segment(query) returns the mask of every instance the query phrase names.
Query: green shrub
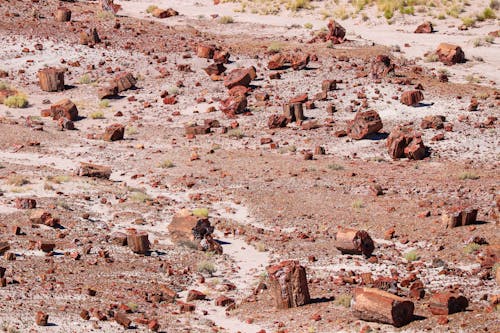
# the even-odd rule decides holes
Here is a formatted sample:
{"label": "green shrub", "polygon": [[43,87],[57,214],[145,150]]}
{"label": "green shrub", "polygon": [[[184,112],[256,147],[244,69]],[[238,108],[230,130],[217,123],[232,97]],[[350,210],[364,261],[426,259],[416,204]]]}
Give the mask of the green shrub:
{"label": "green shrub", "polygon": [[330,170],[340,171],[338,170],[344,170],[344,167],[343,166],[339,164],[333,163],[334,164],[329,164],[328,167]]}
{"label": "green shrub", "polygon": [[173,162],[170,160],[165,160],[161,162],[158,166],[161,168],[173,168],[175,166]]}
{"label": "green shrub", "polygon": [[477,174],[470,172],[463,172],[457,177],[461,180],[476,180],[480,178]]}
{"label": "green shrub", "polygon": [[209,212],[208,208],[195,208],[194,210],[193,208],[192,214],[195,216],[207,218],[209,214]]}
{"label": "green shrub", "polygon": [[304,28],[308,29],[312,29],[313,28],[313,24],[311,23],[305,23],[304,26]]}
{"label": "green shrub", "polygon": [[96,111],[89,114],[89,117],[92,119],[104,119],[104,113],[101,111]]}
{"label": "green shrub", "polygon": [[29,180],[23,176],[22,175],[14,174],[9,176],[8,176],[6,181],[8,185],[19,186],[17,187],[25,185],[29,183]]}
{"label": "green shrub", "polygon": [[219,18],[218,22],[221,24],[230,24],[234,23],[234,18],[230,16],[223,16]]}
{"label": "green shrub", "polygon": [[472,27],[476,23],[476,19],[475,19],[471,17],[463,17],[462,19],[462,23],[467,27]]}
{"label": "green shrub", "polygon": [[93,81],[89,74],[85,74],[81,76],[78,81],[79,84],[89,84],[93,82]]}
{"label": "green shrub", "polygon": [[311,8],[310,4],[310,0],[289,0],[287,4],[286,3],[286,8],[292,11],[297,11],[301,9],[307,9]]}
{"label": "green shrub", "polygon": [[271,53],[279,53],[282,49],[282,44],[278,42],[273,42],[268,46],[267,51]]}
{"label": "green shrub", "polygon": [[412,250],[404,254],[404,258],[409,262],[415,261],[420,259],[420,256],[416,250]]}
{"label": "green shrub", "polygon": [[151,14],[154,10],[158,8],[159,7],[155,5],[151,5],[147,7],[146,12],[149,14]]}
{"label": "green shrub", "polygon": [[480,249],[481,247],[482,246],[476,243],[469,243],[464,247],[463,252],[466,254],[472,254],[477,253]]}
{"label": "green shrub", "polygon": [[495,11],[492,8],[488,7],[486,8],[485,8],[482,14],[482,16],[486,19],[495,19],[496,17]]}
{"label": "green shrub", "polygon": [[4,101],[4,105],[10,108],[24,108],[28,106],[28,101],[27,97],[23,94],[17,94],[7,97]]}
{"label": "green shrub", "polygon": [[143,203],[147,201],[151,201],[152,200],[146,193],[138,191],[134,192],[132,192],[129,197],[133,202]]}
{"label": "green shrub", "polygon": [[335,305],[342,306],[348,308],[350,307],[352,296],[348,294],[342,294],[335,298],[334,303]]}
{"label": "green shrub", "polygon": [[106,108],[110,107],[110,101],[106,99],[104,99],[100,101],[99,104],[99,108]]}
{"label": "green shrub", "polygon": [[364,207],[363,202],[363,201],[359,199],[355,199],[357,200],[354,200],[352,204],[352,208],[359,209],[360,209]]}
{"label": "green shrub", "polygon": [[203,261],[197,264],[197,271],[201,273],[205,273],[210,275],[211,277],[217,270],[217,269],[213,263],[209,261]]}

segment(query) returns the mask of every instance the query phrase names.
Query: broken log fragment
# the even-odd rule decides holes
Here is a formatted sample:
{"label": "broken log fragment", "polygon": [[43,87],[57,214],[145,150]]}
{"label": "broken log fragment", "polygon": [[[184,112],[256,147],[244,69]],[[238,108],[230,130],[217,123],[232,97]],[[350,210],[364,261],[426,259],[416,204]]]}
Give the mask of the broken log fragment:
{"label": "broken log fragment", "polygon": [[383,128],[383,124],[381,119],[379,115],[376,111],[371,110],[364,112],[358,112],[353,120],[348,122],[347,131],[348,135],[352,138],[356,140],[360,140],[365,138],[370,135],[378,132]]}
{"label": "broken log fragment", "polygon": [[79,176],[92,177],[98,178],[109,179],[111,174],[111,168],[106,166],[102,166],[94,164],[82,162],[77,172],[78,177]]}
{"label": "broken log fragment", "polygon": [[366,231],[362,230],[358,230],[346,228],[341,228],[337,233],[335,237],[335,247],[340,250],[342,254],[362,254],[368,257],[373,253],[374,249],[374,243],[371,237]]}
{"label": "broken log fragment", "polygon": [[305,118],[303,110],[303,104],[301,103],[294,103],[293,105],[292,103],[293,112],[295,120],[295,121],[299,122],[300,121],[305,120]]}
{"label": "broken log fragment", "polygon": [[143,254],[147,254],[150,248],[150,243],[148,238],[148,234],[144,233],[132,233],[127,235],[127,242],[128,246],[134,253]]}
{"label": "broken log fragment", "polygon": [[53,120],[58,120],[61,118],[65,118],[72,121],[78,121],[78,110],[75,104],[69,99],[63,99],[51,105],[50,110]]}
{"label": "broken log fragment", "polygon": [[10,247],[9,243],[5,242],[0,242],[0,255],[2,255],[7,251],[11,248]]}
{"label": "broken log fragment", "polygon": [[71,17],[72,11],[65,7],[61,7],[57,9],[54,15],[56,21],[61,22],[67,22],[71,20]]}
{"label": "broken log fragment", "polygon": [[125,72],[127,73],[122,73],[118,75],[115,77],[114,82],[117,88],[117,92],[119,93],[126,90],[130,89],[134,87],[137,81],[131,73]]}
{"label": "broken log fragment", "polygon": [[39,83],[41,90],[49,92],[63,91],[65,89],[64,78],[64,70],[51,67],[52,68],[47,68],[41,69],[38,73]]}
{"label": "broken log fragment", "polygon": [[354,291],[354,297],[351,306],[356,316],[363,320],[390,324],[396,327],[400,327],[410,323],[413,319],[414,303],[406,299],[375,288],[356,288]]}
{"label": "broken log fragment", "polygon": [[459,312],[465,311],[469,304],[467,298],[463,296],[459,296],[449,292],[444,293],[438,293],[433,295],[430,299],[429,304],[429,308],[432,314],[437,315],[447,315]]}
{"label": "broken log fragment", "polygon": [[284,261],[277,265],[269,266],[267,270],[270,282],[270,289],[276,308],[281,309],[286,309],[301,306],[309,303],[310,299],[305,268],[299,265],[299,261]]}
{"label": "broken log fragment", "polygon": [[478,209],[471,208],[467,208],[462,210],[456,209],[448,211],[443,213],[442,218],[443,224],[445,224],[447,228],[451,228],[468,225],[476,223]]}

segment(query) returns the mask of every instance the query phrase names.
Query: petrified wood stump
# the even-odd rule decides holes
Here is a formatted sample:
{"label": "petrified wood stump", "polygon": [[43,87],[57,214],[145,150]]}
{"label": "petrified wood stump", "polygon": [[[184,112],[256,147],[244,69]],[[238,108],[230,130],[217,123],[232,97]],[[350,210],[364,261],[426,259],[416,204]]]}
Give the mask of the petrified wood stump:
{"label": "petrified wood stump", "polygon": [[269,275],[271,293],[275,302],[275,306],[279,309],[284,309],[301,306],[310,303],[310,297],[308,288],[305,268],[299,265],[299,261],[284,261],[277,265],[270,266],[266,269]]}
{"label": "petrified wood stump", "polygon": [[46,68],[42,69],[38,72],[39,83],[40,87],[43,91],[51,92],[62,91],[65,89],[64,78],[64,70],[55,68]]}
{"label": "petrified wood stump", "polygon": [[346,228],[341,228],[337,233],[335,237],[335,247],[340,250],[344,254],[363,254],[366,256],[370,256],[373,252],[375,247],[372,239],[369,234],[365,231]]}

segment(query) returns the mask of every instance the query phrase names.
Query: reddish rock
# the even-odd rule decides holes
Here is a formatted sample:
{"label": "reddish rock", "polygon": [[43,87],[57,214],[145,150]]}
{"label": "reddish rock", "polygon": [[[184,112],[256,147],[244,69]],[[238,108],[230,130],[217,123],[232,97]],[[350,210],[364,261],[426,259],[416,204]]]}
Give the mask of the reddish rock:
{"label": "reddish rock", "polygon": [[243,86],[248,87],[252,79],[251,80],[251,75],[249,69],[239,68],[231,71],[224,79],[224,86],[228,89],[230,89],[235,86]]}
{"label": "reddish rock", "polygon": [[440,61],[447,65],[453,65],[457,63],[465,63],[465,55],[463,51],[459,46],[451,44],[445,43],[440,43],[436,51]]}
{"label": "reddish rock", "polygon": [[39,83],[41,90],[49,92],[63,91],[65,88],[64,76],[65,70],[57,68],[51,68],[45,68],[40,70],[37,75],[38,75]]}
{"label": "reddish rock", "polygon": [[334,44],[339,44],[344,42],[344,37],[345,39],[346,32],[345,28],[340,25],[339,23],[334,20],[330,20],[328,24],[328,34],[326,38],[326,40],[330,40]]}
{"label": "reddish rock", "polygon": [[110,167],[93,164],[89,163],[81,162],[76,174],[79,176],[90,177],[109,179],[109,178],[111,174],[111,169]]}
{"label": "reddish rock", "polygon": [[230,117],[234,116],[234,115],[242,113],[246,110],[247,104],[247,100],[246,96],[238,95],[239,96],[230,97],[227,99],[220,102],[220,107],[221,111]]}
{"label": "reddish rock", "polygon": [[310,302],[310,298],[305,268],[299,265],[299,261],[284,261],[277,265],[269,266],[267,270],[269,277],[271,294],[274,300],[276,308],[281,309],[285,309],[305,305]]}
{"label": "reddish rock", "polygon": [[179,301],[177,301],[177,303],[179,306],[179,310],[181,313],[194,312],[196,308],[196,307],[194,304],[186,303]]}
{"label": "reddish rock", "polygon": [[371,61],[370,74],[373,79],[378,79],[393,75],[395,70],[395,65],[391,63],[391,60],[389,56],[385,55],[378,55]]}
{"label": "reddish rock", "polygon": [[303,103],[307,101],[308,101],[308,94],[306,93],[295,96],[291,99],[290,99],[289,103],[292,104],[299,103]]}
{"label": "reddish rock", "polygon": [[239,86],[235,86],[230,89],[229,88],[228,95],[232,97],[241,95],[242,96],[246,96],[251,90],[250,88],[243,86],[237,85]]}
{"label": "reddish rock", "polygon": [[60,130],[74,130],[76,129],[73,121],[63,117],[64,118],[59,118],[58,122],[58,126]]}
{"label": "reddish rock", "polygon": [[197,56],[201,58],[212,59],[214,56],[215,49],[216,49],[214,45],[209,45],[201,44],[197,46]]}
{"label": "reddish rock", "polygon": [[52,116],[54,120],[58,120],[60,118],[66,118],[72,121],[74,121],[78,120],[78,110],[75,104],[69,99],[64,99],[57,102],[50,107],[51,115]]}
{"label": "reddish rock", "polygon": [[127,244],[130,249],[135,253],[144,255],[147,254],[150,248],[150,244],[147,233],[142,232],[140,233],[131,233],[127,235]]}
{"label": "reddish rock", "polygon": [[200,135],[207,134],[211,132],[211,129],[209,125],[200,125],[192,124],[194,125],[186,126],[185,129],[185,134],[188,135]]}
{"label": "reddish rock", "polygon": [[37,204],[35,199],[27,198],[16,198],[15,201],[15,205],[17,209],[32,209],[36,208],[36,204]]}
{"label": "reddish rock", "polygon": [[59,224],[59,220],[58,219],[53,217],[49,212],[42,210],[36,210],[31,213],[31,214],[29,218],[31,223],[36,224],[42,224],[53,227],[57,226]]}
{"label": "reddish rock", "polygon": [[421,90],[414,90],[410,91],[406,91],[402,94],[400,99],[401,103],[406,105],[409,106],[414,106],[419,104],[424,98],[424,96]]}
{"label": "reddish rock", "polygon": [[150,320],[148,324],[148,329],[154,332],[155,332],[159,331],[160,327],[160,326],[157,320]]}
{"label": "reddish rock", "polygon": [[388,138],[386,143],[388,150],[390,156],[394,159],[402,158],[406,157],[410,159],[418,160],[423,159],[426,155],[426,148],[422,140],[420,133],[414,132],[411,128],[407,127],[397,126],[390,134]]}
{"label": "reddish rock", "polygon": [[323,92],[327,92],[332,91],[337,89],[336,82],[336,80],[323,80],[322,85],[322,90]]}
{"label": "reddish rock", "polygon": [[476,223],[477,216],[478,212],[478,209],[472,208],[454,207],[449,209],[442,213],[442,221],[444,225],[448,228],[452,228],[460,226],[470,225]]}
{"label": "reddish rock", "polygon": [[195,290],[189,290],[186,300],[186,302],[189,302],[197,300],[204,300],[206,297],[207,296],[203,293],[199,291]]}
{"label": "reddish rock", "polygon": [[431,33],[435,30],[433,30],[433,26],[431,22],[426,21],[418,26],[414,32],[415,33]]}
{"label": "reddish rock", "polygon": [[215,63],[220,63],[225,64],[229,62],[230,54],[229,52],[225,51],[220,51],[216,50],[214,53],[213,59]]}
{"label": "reddish rock", "polygon": [[273,114],[274,115],[270,115],[268,119],[268,127],[271,129],[277,128],[281,128],[286,127],[288,123],[288,119],[287,117],[283,115],[279,115]]}
{"label": "reddish rock", "polygon": [[268,63],[268,69],[273,70],[277,70],[282,69],[286,62],[287,61],[286,56],[283,55],[279,53],[274,55],[273,55]]}
{"label": "reddish rock", "polygon": [[81,45],[93,45],[97,44],[101,42],[101,40],[98,33],[96,28],[90,28],[86,31],[88,32],[82,31],[81,30],[79,37],[79,41]]}
{"label": "reddish rock", "polygon": [[35,316],[35,319],[36,325],[41,326],[46,326],[48,325],[48,321],[49,315],[41,311],[38,311]]}
{"label": "reddish rock", "polygon": [[352,121],[348,122],[347,130],[347,134],[352,138],[358,140],[365,138],[371,134],[376,133],[383,128],[383,124],[379,115],[376,111],[371,110],[371,111],[362,112],[358,112],[355,117]]}
{"label": "reddish rock", "polygon": [[235,300],[226,296],[222,295],[222,296],[217,297],[215,301],[215,305],[217,306],[226,307],[230,305],[235,303]]}
{"label": "reddish rock", "polygon": [[301,70],[306,68],[310,60],[310,55],[308,54],[302,55],[304,54],[301,54],[296,56],[291,59],[291,65],[294,71],[295,70]]}
{"label": "reddish rock", "polygon": [[221,75],[224,71],[225,73],[226,67],[222,64],[224,63],[214,63],[203,69],[209,76],[216,75]]}
{"label": "reddish rock", "polygon": [[131,73],[126,72],[118,75],[114,78],[114,84],[112,85],[116,86],[118,94],[119,93],[125,91],[134,87],[137,81]]}
{"label": "reddish rock", "polygon": [[126,315],[125,313],[121,312],[115,312],[114,317],[115,321],[122,326],[127,329],[130,327],[131,321]]}
{"label": "reddish rock", "polygon": [[71,10],[65,7],[59,7],[56,11],[54,15],[55,21],[60,22],[67,22],[71,21]]}
{"label": "reddish rock", "polygon": [[55,247],[55,244],[51,242],[43,241],[38,241],[37,244],[37,248],[42,251],[46,253],[49,253],[53,251]]}
{"label": "reddish rock", "polygon": [[109,85],[104,87],[100,87],[98,90],[97,95],[98,93],[98,98],[101,99],[110,98],[116,96],[118,93],[118,88],[117,86],[113,84],[114,85]]}
{"label": "reddish rock", "polygon": [[[9,250],[10,250],[10,246],[9,243],[5,242],[0,242],[0,255],[2,255]],[[5,269],[3,269],[3,272],[5,272]],[[1,267],[0,269],[1,271]]]}
{"label": "reddish rock", "polygon": [[437,315],[447,315],[459,312],[465,311],[469,304],[467,298],[463,296],[459,296],[452,293],[447,292],[445,293],[437,293],[432,296],[429,301],[429,308],[432,314]]}
{"label": "reddish rock", "polygon": [[162,18],[167,18],[171,17],[176,16],[179,14],[178,12],[171,8],[165,9],[157,8],[152,11],[152,15],[157,18],[164,19]]}
{"label": "reddish rock", "polygon": [[102,138],[103,138],[104,141],[114,141],[123,140],[124,136],[125,128],[123,125],[115,123],[107,127],[106,128]]}
{"label": "reddish rock", "polygon": [[447,119],[443,116],[439,115],[431,115],[423,118],[421,122],[421,128],[424,129],[428,129],[432,128],[433,129],[442,129],[444,126],[444,121]]}

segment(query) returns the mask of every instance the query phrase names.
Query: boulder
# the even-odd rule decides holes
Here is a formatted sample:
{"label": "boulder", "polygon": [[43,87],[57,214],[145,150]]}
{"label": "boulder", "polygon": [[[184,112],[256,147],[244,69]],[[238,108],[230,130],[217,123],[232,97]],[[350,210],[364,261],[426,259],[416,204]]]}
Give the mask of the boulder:
{"label": "boulder", "polygon": [[465,63],[465,55],[463,51],[459,46],[451,44],[445,43],[440,43],[436,51],[440,61],[446,65],[453,65],[457,63]]}
{"label": "boulder", "polygon": [[418,160],[423,159],[426,155],[426,148],[422,141],[421,134],[417,132],[414,132],[411,128],[402,126],[396,126],[390,134],[388,138],[386,143],[388,150],[390,156],[394,159],[402,158],[406,157],[410,159]]}
{"label": "boulder", "polygon": [[267,271],[269,278],[270,289],[276,308],[281,309],[286,309],[301,306],[310,303],[310,297],[305,268],[295,261],[290,260],[281,262],[280,264],[267,267]]}
{"label": "boulder", "polygon": [[104,166],[88,163],[82,162],[77,172],[78,177],[79,176],[92,177],[98,178],[109,179],[111,174],[111,168],[106,166]]}
{"label": "boulder", "polygon": [[125,128],[123,125],[119,124],[113,124],[106,127],[106,128],[102,138],[103,138],[104,141],[114,141],[123,140],[124,136]]}
{"label": "boulder", "polygon": [[235,86],[243,86],[248,87],[252,79],[251,74],[249,70],[244,68],[233,69],[225,78],[224,81],[224,85],[227,89],[231,89]]}
{"label": "boulder", "polygon": [[427,21],[418,26],[414,32],[415,33],[431,33],[435,30],[433,30],[433,26],[431,22]]}
{"label": "boulder", "polygon": [[352,138],[356,140],[360,140],[365,138],[371,134],[376,133],[382,129],[383,125],[381,119],[379,115],[376,111],[371,110],[364,112],[358,112],[353,120],[349,121],[346,132]]}
{"label": "boulder", "polygon": [[422,129],[431,129],[429,128],[436,129],[442,129],[444,126],[444,122],[446,119],[444,116],[440,115],[430,115],[423,118],[420,125]]}
{"label": "boulder", "polygon": [[334,20],[330,20],[328,24],[328,34],[326,38],[328,40],[332,41],[333,44],[340,44],[344,42],[344,37],[345,39],[346,32],[345,28],[340,25],[339,23]]}
{"label": "boulder", "polygon": [[424,96],[421,90],[414,90],[410,91],[406,91],[402,94],[400,99],[401,103],[406,105],[409,106],[415,106],[419,104],[424,98]]}
{"label": "boulder", "polygon": [[371,61],[370,74],[373,79],[378,79],[393,75],[395,70],[395,65],[391,63],[391,60],[389,56],[385,55],[378,55]]}
{"label": "boulder", "polygon": [[285,115],[281,115],[273,114],[274,115],[270,115],[268,119],[268,125],[269,129],[281,128],[286,127],[289,121],[289,120]]}
{"label": "boulder", "polygon": [[58,120],[60,118],[65,118],[69,120],[74,121],[78,120],[78,110],[75,104],[69,99],[64,99],[57,102],[50,107],[51,116],[52,116],[54,120]]}

